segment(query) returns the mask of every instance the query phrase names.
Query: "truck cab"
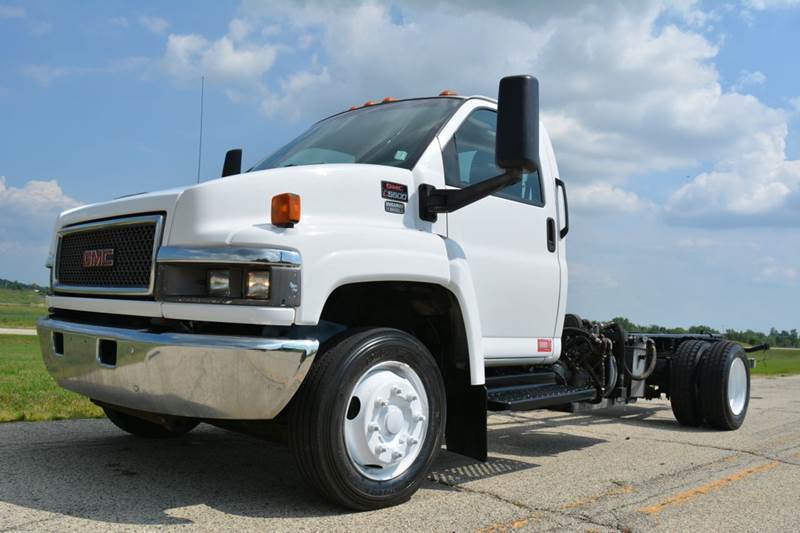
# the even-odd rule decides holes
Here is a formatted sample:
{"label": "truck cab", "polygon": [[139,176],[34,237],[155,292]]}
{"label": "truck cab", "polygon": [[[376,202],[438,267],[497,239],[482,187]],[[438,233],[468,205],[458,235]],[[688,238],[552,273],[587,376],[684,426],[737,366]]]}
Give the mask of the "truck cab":
{"label": "truck cab", "polygon": [[[241,152],[229,152],[221,178],[188,187],[128,197],[67,211],[58,218],[51,248],[49,315],[37,325],[46,367],[60,385],[93,399],[119,428],[138,436],[166,438],[183,435],[201,422],[259,435],[276,428],[286,433],[301,472],[327,497],[352,509],[373,509],[406,501],[418,488],[444,442],[450,451],[486,460],[486,410],[597,407],[668,395],[680,422],[733,429],[743,422],[749,395],[749,369],[741,347],[717,338],[629,335],[614,324],[591,322],[566,313],[567,273],[565,242],[569,229],[567,196],[549,136],[538,118],[538,81],[529,75],[501,79],[498,100],[445,93],[435,97],[370,102],[324,119],[246,171],[240,168]],[[714,381],[705,400],[696,383]],[[717,366],[701,365],[707,351]]]}

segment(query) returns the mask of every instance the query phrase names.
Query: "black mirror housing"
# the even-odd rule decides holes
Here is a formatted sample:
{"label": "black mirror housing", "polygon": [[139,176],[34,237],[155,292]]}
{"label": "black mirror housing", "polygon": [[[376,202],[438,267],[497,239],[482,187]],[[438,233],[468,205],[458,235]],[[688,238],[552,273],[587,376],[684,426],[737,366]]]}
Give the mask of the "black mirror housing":
{"label": "black mirror housing", "polygon": [[496,166],[508,171],[515,170],[530,172],[539,171],[539,84],[535,77],[528,75],[503,77],[499,83],[496,142]]}
{"label": "black mirror housing", "polygon": [[227,151],[224,162],[221,177],[228,177],[226,176],[241,174],[242,149],[232,149]]}

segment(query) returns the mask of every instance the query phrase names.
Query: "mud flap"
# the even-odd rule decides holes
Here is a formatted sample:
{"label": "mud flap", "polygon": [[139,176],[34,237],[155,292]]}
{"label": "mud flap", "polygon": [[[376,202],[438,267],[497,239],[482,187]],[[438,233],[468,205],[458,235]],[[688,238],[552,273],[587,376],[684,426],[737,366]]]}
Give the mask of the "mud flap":
{"label": "mud flap", "polygon": [[445,440],[448,451],[483,461],[487,461],[487,390],[484,385],[474,386],[469,384],[468,375],[462,371],[457,371],[452,373],[447,381],[447,416]]}

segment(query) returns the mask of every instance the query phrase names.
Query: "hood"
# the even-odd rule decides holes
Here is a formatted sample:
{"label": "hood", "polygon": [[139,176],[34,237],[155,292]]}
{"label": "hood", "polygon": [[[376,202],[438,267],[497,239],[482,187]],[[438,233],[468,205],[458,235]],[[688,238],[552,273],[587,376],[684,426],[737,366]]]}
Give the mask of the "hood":
{"label": "hood", "polygon": [[[254,172],[218,179],[185,189],[177,200],[169,233],[165,241],[170,245],[200,245],[210,243],[262,244],[267,241],[278,245],[294,232],[310,232],[322,226],[327,228],[343,224],[401,225],[405,217],[386,213],[380,182],[389,181],[406,185],[409,191],[413,189],[411,171],[387,166],[356,164],[325,164],[280,168]],[[301,196],[301,222],[292,230],[277,228],[271,225],[271,197],[283,193],[295,193]],[[267,237],[265,231],[273,234]]]}
{"label": "hood", "polygon": [[[125,197],[106,202],[83,206],[62,213],[57,222],[57,228],[88,221],[154,212],[166,213],[162,245],[220,245],[225,244],[258,245],[269,242],[279,246],[295,232],[311,232],[322,226],[329,228],[342,224],[399,226],[414,223],[408,208],[405,216],[389,213],[385,209],[381,181],[389,181],[407,186],[409,192],[414,190],[412,174],[409,170],[385,166],[358,164],[323,164],[271,169],[211,180],[200,184]],[[286,192],[300,194],[302,206],[301,222],[292,230],[271,226],[271,200],[273,196]],[[264,231],[273,234],[265,237]]]}

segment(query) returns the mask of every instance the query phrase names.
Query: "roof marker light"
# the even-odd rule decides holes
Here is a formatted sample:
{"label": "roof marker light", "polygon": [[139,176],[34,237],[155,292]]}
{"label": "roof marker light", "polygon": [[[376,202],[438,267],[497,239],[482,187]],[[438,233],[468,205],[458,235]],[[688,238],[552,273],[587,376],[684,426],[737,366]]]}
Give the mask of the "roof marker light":
{"label": "roof marker light", "polygon": [[439,96],[457,96],[457,92],[449,89],[445,89],[439,93]]}

